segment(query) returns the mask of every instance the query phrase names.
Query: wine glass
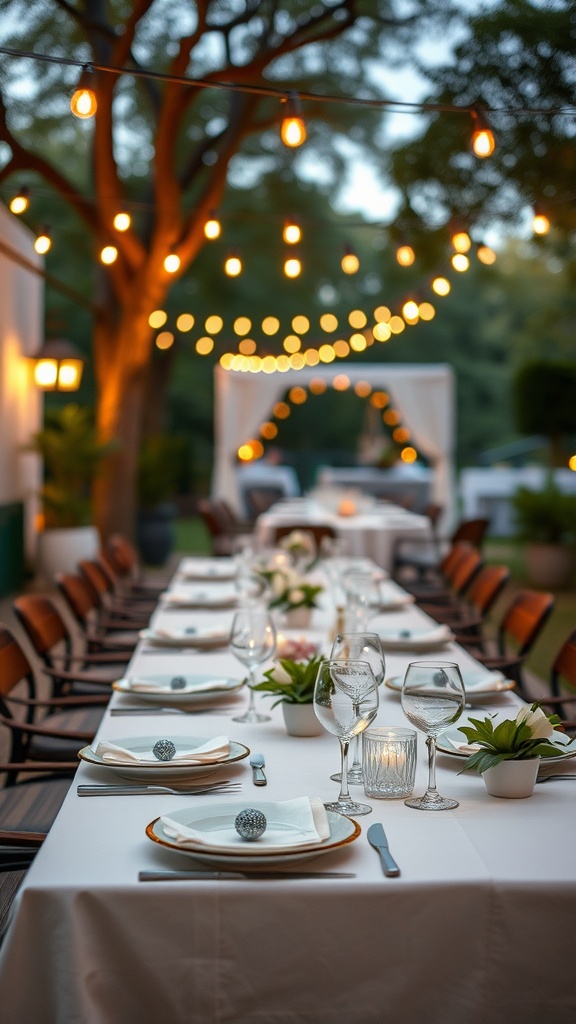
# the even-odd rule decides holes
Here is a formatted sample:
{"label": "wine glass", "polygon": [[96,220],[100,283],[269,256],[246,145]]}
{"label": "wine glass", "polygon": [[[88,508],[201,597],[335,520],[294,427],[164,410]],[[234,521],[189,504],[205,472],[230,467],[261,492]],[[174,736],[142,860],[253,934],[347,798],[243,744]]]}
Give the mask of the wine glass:
{"label": "wine glass", "polygon": [[346,596],[347,622],[351,630],[366,631],[370,621],[379,610],[381,605],[379,583],[371,572],[350,571],[345,574],[343,581],[344,591]]}
{"label": "wine glass", "polygon": [[325,804],[327,809],[348,815],[356,816],[371,813],[370,805],[358,803],[351,799],[348,788],[347,769],[347,760],[349,745],[352,738],[365,730],[375,717],[378,709],[378,687],[371,667],[366,661],[342,659],[323,661],[320,665],[314,691],[314,712],[324,728],[338,737],[341,751],[341,782],[338,800]]}
{"label": "wine glass", "polygon": [[436,738],[440,732],[459,718],[463,711],[465,700],[464,686],[459,666],[455,663],[422,661],[409,663],[402,687],[401,702],[404,713],[411,723],[427,735],[426,743],[428,748],[428,787],[424,796],[405,800],[406,806],[424,810],[438,810],[451,809],[458,806],[458,800],[442,797],[436,789]]}
{"label": "wine glass", "polygon": [[248,709],[243,715],[233,718],[233,721],[252,724],[270,720],[270,716],[261,714],[255,710],[255,701],[253,687],[256,683],[255,672],[256,666],[272,658],[276,645],[276,630],[271,614],[262,606],[249,606],[236,612],[233,619],[230,636],[230,650],[241,663],[247,667],[249,673],[247,682],[250,695]]}
{"label": "wine glass", "polygon": [[[377,633],[346,632],[337,634],[333,642],[330,655],[331,659],[346,659],[367,661],[371,667],[378,686],[383,682],[385,670],[385,661],[380,639]],[[356,734],[353,744],[353,762],[348,771],[348,782],[354,784],[363,784],[360,734]],[[340,772],[330,776],[335,781],[341,781]]]}

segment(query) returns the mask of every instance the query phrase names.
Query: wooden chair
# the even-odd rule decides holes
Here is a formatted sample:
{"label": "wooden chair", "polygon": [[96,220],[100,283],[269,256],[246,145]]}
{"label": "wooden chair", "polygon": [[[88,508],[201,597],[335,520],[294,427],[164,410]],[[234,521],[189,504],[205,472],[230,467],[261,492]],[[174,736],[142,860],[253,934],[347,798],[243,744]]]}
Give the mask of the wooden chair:
{"label": "wooden chair", "polygon": [[228,556],[235,553],[239,538],[249,536],[249,532],[244,525],[240,523],[225,503],[216,501],[206,498],[200,498],[197,503],[197,509],[209,533],[213,556]]}
{"label": "wooden chair", "polygon": [[160,580],[156,574],[150,579],[142,569],[136,548],[129,539],[119,533],[115,533],[108,538],[102,553],[105,557],[108,564],[115,573],[127,597],[141,597],[152,599],[165,589],[169,580],[168,575]]}
{"label": "wooden chair", "polygon": [[[540,701],[548,712],[556,712],[561,719],[563,728],[569,732],[576,732],[576,628],[570,634],[559,650],[551,667],[550,684],[552,695],[543,697]],[[565,683],[571,688],[571,692],[562,692],[562,688]]]}
{"label": "wooden chair", "polygon": [[418,601],[445,601],[453,591],[454,579],[461,565],[471,559],[473,563],[477,565],[476,555],[478,554],[472,546],[466,541],[459,541],[454,543],[439,563],[437,574],[426,579],[421,579],[411,583],[404,583],[405,589],[414,595]]}
{"label": "wooden chair", "polygon": [[34,594],[26,594],[18,597],[13,603],[14,612],[39,658],[43,672],[52,680],[52,697],[59,699],[64,696],[78,696],[92,697],[94,702],[105,703],[109,700],[111,683],[122,675],[127,662],[127,656],[115,651],[88,652],[84,647],[80,648],[54,601],[50,597]]}
{"label": "wooden chair", "polygon": [[150,617],[156,606],[157,597],[128,597],[123,593],[122,584],[104,555],[91,559],[83,559],[78,564],[78,571],[84,578],[101,610],[101,617],[105,619],[109,627],[114,623],[123,624],[123,628],[140,629],[147,625]]}
{"label": "wooden chair", "polygon": [[419,603],[422,610],[438,621],[445,623],[471,636],[477,636],[488,614],[510,578],[510,571],[505,565],[481,566],[456,602],[446,605]]}
{"label": "wooden chair", "polygon": [[[414,578],[419,581],[431,576],[435,578],[438,574],[443,556],[441,552],[443,544],[442,540],[437,537],[433,526],[433,539],[425,538],[420,541],[413,539],[409,541],[399,541],[395,553],[394,560],[393,575],[402,581],[403,577]],[[480,550],[490,521],[484,517],[461,521],[448,540],[448,552],[456,543],[465,542]],[[441,513],[439,511],[435,521]]]}
{"label": "wooden chair", "polygon": [[465,634],[457,635],[458,642],[467,647],[475,657],[491,670],[499,670],[509,678],[515,680],[521,692],[524,688],[522,676],[522,665],[554,608],[554,596],[550,593],[525,589],[518,592],[504,613],[497,627],[496,637],[491,643],[482,636],[471,641]]}
{"label": "wooden chair", "polygon": [[284,497],[284,491],[279,487],[253,485],[245,488],[244,493],[244,497],[250,518],[255,520],[272,506]]}
{"label": "wooden chair", "polygon": [[125,628],[127,623],[125,619],[118,620],[110,617],[100,603],[96,594],[86,579],[78,574],[60,573],[55,576],[55,582],[66,606],[85,637],[88,652],[115,650],[120,658],[125,658],[127,653],[133,651],[138,641],[138,634]]}

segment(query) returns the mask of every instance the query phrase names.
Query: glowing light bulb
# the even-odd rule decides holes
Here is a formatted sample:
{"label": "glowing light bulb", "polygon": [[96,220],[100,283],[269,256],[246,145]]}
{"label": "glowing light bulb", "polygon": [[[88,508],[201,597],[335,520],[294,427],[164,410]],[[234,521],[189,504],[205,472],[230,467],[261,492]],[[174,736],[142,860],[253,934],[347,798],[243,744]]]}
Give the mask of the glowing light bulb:
{"label": "glowing light bulb", "polygon": [[302,266],[300,259],[296,257],[292,257],[284,261],[284,272],[285,276],[292,279],[297,277],[301,274]]}
{"label": "glowing light bulb", "polygon": [[451,262],[454,269],[459,272],[465,272],[469,268],[470,262],[467,256],[462,253],[456,253],[451,257]]}
{"label": "glowing light bulb", "polygon": [[281,101],[286,107],[281,124],[280,131],[281,138],[285,145],[291,148],[296,148],[303,144],[306,139],[306,129],[302,115],[300,102],[298,97],[294,92]]}
{"label": "glowing light bulb", "polygon": [[550,230],[551,225],[548,216],[541,211],[540,207],[534,206],[534,216],[532,225],[534,233],[538,235],[546,235]]}
{"label": "glowing light bulb", "polygon": [[176,273],[180,267],[181,263],[180,257],[174,253],[171,253],[165,258],[164,262],[164,266],[165,270],[169,273]]}
{"label": "glowing light bulb", "polygon": [[356,273],[360,266],[360,262],[358,256],[347,246],[341,261],[341,267],[344,273],[351,275]]}
{"label": "glowing light bulb", "polygon": [[300,226],[294,221],[287,221],[284,226],[282,235],[283,241],[287,244],[296,244],[302,239],[302,232]]}
{"label": "glowing light bulb", "polygon": [[116,260],[118,256],[118,250],[114,245],[108,245],[103,247],[100,253],[100,261],[105,265],[109,265],[113,264]]}
{"label": "glowing light bulb", "polygon": [[234,277],[239,276],[242,271],[242,264],[239,257],[231,255],[225,260],[224,269],[227,276]]}
{"label": "glowing light bulb", "polygon": [[10,210],[13,214],[20,215],[28,209],[29,205],[29,189],[26,187],[22,187],[18,192],[11,200],[9,206]]}
{"label": "glowing light bulb", "polygon": [[113,225],[116,230],[120,232],[124,232],[127,231],[131,224],[131,215],[123,211],[116,214],[113,220]]}
{"label": "glowing light bulb", "polygon": [[41,255],[46,254],[49,250],[51,248],[52,242],[48,229],[44,228],[37,237],[34,243],[34,248],[37,253]]}
{"label": "glowing light bulb", "polygon": [[495,149],[495,137],[486,115],[481,109],[477,108],[471,112],[473,121],[472,148],[476,156],[482,159],[491,156]]}
{"label": "glowing light bulb", "polygon": [[214,210],[210,215],[204,226],[204,234],[207,239],[214,240],[221,236],[221,224],[216,215]]}
{"label": "glowing light bulb", "polygon": [[97,98],[92,84],[93,76],[93,71],[90,67],[85,67],[82,73],[79,81],[70,101],[70,107],[73,114],[80,119],[88,119],[94,116],[97,110]]}
{"label": "glowing light bulb", "polygon": [[433,291],[439,296],[443,297],[449,294],[451,287],[449,280],[444,277],[440,276],[433,279],[431,286]]}
{"label": "glowing light bulb", "polygon": [[396,251],[396,259],[399,265],[405,267],[411,266],[415,260],[415,253],[412,247],[407,244],[401,244]]}

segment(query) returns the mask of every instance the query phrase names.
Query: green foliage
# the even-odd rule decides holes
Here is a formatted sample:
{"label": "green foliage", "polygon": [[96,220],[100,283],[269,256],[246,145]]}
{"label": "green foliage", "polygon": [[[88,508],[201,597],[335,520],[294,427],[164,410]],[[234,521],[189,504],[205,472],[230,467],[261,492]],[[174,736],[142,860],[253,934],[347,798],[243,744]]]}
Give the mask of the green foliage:
{"label": "green foliage", "polygon": [[564,544],[576,542],[576,495],[562,493],[550,479],[543,490],[535,491],[525,487],[519,488],[511,499],[516,515],[516,524],[519,537],[525,541]]}
{"label": "green foliage", "polygon": [[75,404],[69,404],[60,409],[47,411],[45,427],[33,435],[31,441],[25,450],[37,452],[43,457],[45,472],[45,482],[41,491],[46,527],[61,528],[81,526],[91,523],[91,510],[90,489],[95,476],[101,471],[104,458],[118,447],[116,442],[103,443],[99,441],[92,412]]}
{"label": "green foliage", "polygon": [[146,438],[140,450],[138,462],[137,492],[139,505],[144,508],[150,508],[173,498],[179,491],[187,475],[188,447],[187,438],[161,434]]}
{"label": "green foliage", "polygon": [[319,656],[315,656],[306,661],[298,662],[287,659],[280,659],[279,666],[275,666],[263,673],[265,679],[252,688],[256,691],[263,692],[270,696],[278,696],[272,707],[283,702],[294,704],[309,704],[313,702],[314,689],[319,667],[323,659]]}
{"label": "green foliage", "polygon": [[560,439],[562,435],[576,433],[576,361],[561,361],[537,360],[524,365],[518,370],[514,381],[513,394],[517,424],[520,431],[527,434],[542,434],[550,439],[552,464],[565,464],[560,449]]}
{"label": "green foliage", "polygon": [[553,756],[559,753],[560,748],[552,742],[546,742],[553,737],[553,727],[561,722],[557,715],[546,716],[536,702],[528,709],[523,707],[514,720],[507,719],[494,726],[495,716],[486,717],[483,721],[470,718],[470,726],[460,726],[458,730],[464,734],[468,743],[478,745],[482,748],[471,755],[462,771],[476,771],[480,774],[504,760],[521,760],[544,756]]}

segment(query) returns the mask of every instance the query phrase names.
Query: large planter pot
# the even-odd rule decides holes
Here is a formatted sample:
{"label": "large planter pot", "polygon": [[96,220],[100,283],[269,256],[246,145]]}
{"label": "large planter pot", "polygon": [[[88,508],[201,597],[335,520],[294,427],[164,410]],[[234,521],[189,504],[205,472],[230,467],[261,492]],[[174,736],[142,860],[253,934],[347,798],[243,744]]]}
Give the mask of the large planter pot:
{"label": "large planter pot", "polygon": [[47,529],[38,534],[37,549],[37,569],[39,576],[47,580],[52,581],[56,573],[76,573],[78,561],[95,559],[100,549],[100,539],[97,529],[93,526],[84,526],[71,528],[53,528]]}
{"label": "large planter pot", "polygon": [[532,542],[525,545],[525,561],[528,578],[531,584],[544,588],[554,590],[561,589],[569,584],[575,568],[575,550],[572,546],[557,544]]}
{"label": "large planter pot", "polygon": [[307,737],[320,735],[324,729],[315,714],[313,704],[293,704],[283,701],[282,708],[286,729],[289,735],[303,737]]}
{"label": "large planter pot", "polygon": [[176,507],[170,503],[164,503],[148,509],[142,509],[138,510],[136,537],[138,547],[143,560],[147,565],[160,566],[165,564],[174,546],[175,538],[174,521],[176,517]]}
{"label": "large planter pot", "polygon": [[286,627],[292,629],[305,629],[310,627],[312,618],[313,609],[305,607],[289,609],[285,614]]}
{"label": "large planter pot", "polygon": [[482,776],[488,793],[493,796],[505,798],[524,798],[532,796],[541,758],[531,758],[516,760],[505,760],[484,772]]}

